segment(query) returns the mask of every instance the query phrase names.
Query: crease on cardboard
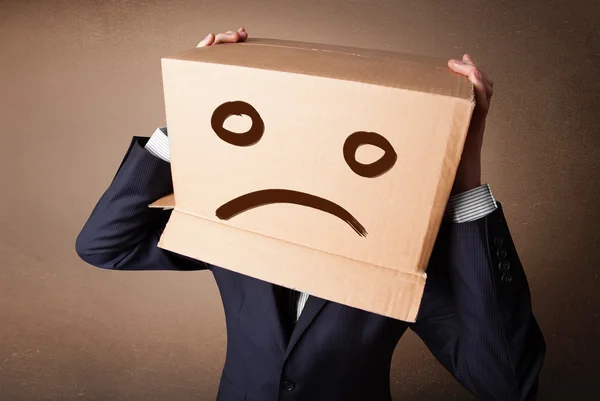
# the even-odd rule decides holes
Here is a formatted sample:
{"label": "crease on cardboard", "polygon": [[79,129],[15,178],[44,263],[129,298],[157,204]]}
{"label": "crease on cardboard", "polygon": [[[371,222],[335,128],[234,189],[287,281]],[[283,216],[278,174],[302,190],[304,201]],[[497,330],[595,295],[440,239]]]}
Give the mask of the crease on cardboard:
{"label": "crease on cardboard", "polygon": [[[394,52],[378,49],[363,49],[366,51],[371,52],[375,51],[380,54],[377,56],[369,56],[358,53],[314,47],[301,47],[289,45],[269,43],[262,42],[262,38],[256,38],[256,39],[240,42],[241,45],[248,46],[272,47],[299,50],[315,51],[329,53],[359,57],[374,60],[383,60],[388,59],[391,57],[397,57],[400,55],[409,55],[409,53]],[[434,59],[430,56],[419,54],[412,54],[411,52],[410,56],[415,56]],[[345,46],[329,44],[324,44],[326,46],[341,48],[349,48]],[[429,66],[437,70],[446,70],[446,68],[439,66]],[[417,62],[407,60],[403,60],[404,63],[408,62],[418,64]],[[306,43],[317,46],[323,44]],[[383,53],[388,53],[390,57],[385,57]],[[351,48],[360,51],[360,48]]]}
{"label": "crease on cardboard", "polygon": [[[390,53],[389,58],[383,55],[375,56],[351,52],[347,52],[322,48],[312,47],[301,47],[289,45],[266,43],[260,42],[260,39],[254,39],[254,41],[249,41],[236,43],[236,45],[290,49],[293,50],[330,53],[338,55],[344,55],[362,58],[372,60],[386,60],[403,54],[408,55],[409,53],[392,52],[384,50],[374,49],[365,49],[363,50],[372,52],[374,50],[383,53]],[[431,69],[438,70],[448,70],[446,67],[433,65],[428,65]],[[422,67],[422,64],[418,62],[404,59],[403,62],[406,63],[415,64]],[[415,56],[434,59],[430,56],[419,54],[410,54],[411,56]],[[178,55],[168,57],[163,58],[168,60],[179,59]],[[181,55],[191,51],[193,52],[198,50],[198,47],[187,51],[182,52]],[[343,47],[345,46],[333,45],[329,45],[335,47]],[[410,70],[408,67],[404,69]]]}
{"label": "crease on cardboard", "polygon": [[[440,223],[443,217],[443,212],[441,200],[441,186],[444,180],[438,180],[438,183],[432,203],[429,209],[429,217],[425,237],[423,242],[423,246],[418,249],[417,263],[416,268],[422,267],[425,263],[425,259],[429,258],[426,254],[430,255],[435,243],[440,226]],[[448,158],[446,157],[443,162],[439,176],[443,177],[447,175],[448,167]],[[448,142],[447,147],[450,146]],[[426,252],[427,249],[430,252]]]}
{"label": "crease on cardboard", "polygon": [[293,245],[299,247],[309,249],[345,259],[362,263],[372,266],[392,271],[395,273],[399,273],[410,277],[414,280],[412,276],[426,278],[427,276],[425,272],[421,273],[413,272],[414,273],[405,272],[358,259],[351,258],[339,254],[308,246],[296,242],[285,240],[239,227],[230,225],[195,214],[195,213],[184,210],[175,206],[174,210],[180,213],[209,222],[226,226],[236,230],[240,230],[252,234]]}
{"label": "crease on cardboard", "polygon": [[244,45],[258,46],[265,47],[273,47],[290,49],[299,50],[313,51],[331,53],[335,54],[346,55],[364,58],[369,59],[385,59],[382,57],[371,57],[367,56],[357,53],[350,53],[332,50],[306,47],[307,48],[301,47],[289,46],[272,44],[260,43],[244,43]]}
{"label": "crease on cardboard", "polygon": [[[424,245],[419,249],[418,262],[417,266],[424,266],[427,255],[431,255],[435,242],[443,221],[444,211],[449,195],[445,190],[442,192],[442,184],[448,181],[444,179],[448,176],[451,171],[456,172],[461,159],[467,133],[461,133],[462,140],[460,144],[455,140],[457,136],[449,135],[446,144],[445,156],[438,177],[438,183],[429,214],[428,227],[425,237]],[[450,132],[456,131],[462,124],[457,119],[458,115],[461,119],[465,117],[470,120],[474,107],[473,101],[469,114],[465,116],[458,112],[461,101],[457,101],[454,106],[455,110],[450,128]],[[450,161],[455,153],[459,155],[456,167],[449,165],[449,159]],[[446,202],[442,203],[442,199],[446,199]],[[450,182],[454,182],[454,178]]]}

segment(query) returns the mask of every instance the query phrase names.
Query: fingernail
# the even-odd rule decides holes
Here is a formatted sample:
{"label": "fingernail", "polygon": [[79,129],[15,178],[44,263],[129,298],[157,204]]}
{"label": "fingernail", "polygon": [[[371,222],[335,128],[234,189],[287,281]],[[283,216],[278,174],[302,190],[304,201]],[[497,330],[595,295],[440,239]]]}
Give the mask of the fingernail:
{"label": "fingernail", "polygon": [[198,43],[197,47],[202,47],[206,45],[206,43],[210,36],[210,34],[208,34],[205,38]]}
{"label": "fingernail", "polygon": [[481,79],[481,75],[479,71],[480,70],[475,70],[475,76],[479,79]]}

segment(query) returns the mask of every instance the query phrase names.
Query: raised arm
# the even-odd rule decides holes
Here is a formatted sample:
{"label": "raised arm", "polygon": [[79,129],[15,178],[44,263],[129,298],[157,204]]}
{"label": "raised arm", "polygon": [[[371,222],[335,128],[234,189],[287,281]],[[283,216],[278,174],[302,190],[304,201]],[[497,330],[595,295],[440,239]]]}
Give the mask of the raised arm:
{"label": "raised arm", "polygon": [[[172,192],[173,188],[169,160],[169,147],[166,129],[158,129],[151,138],[134,137],[126,154],[111,184],[97,203],[79,235],[76,241],[76,251],[83,260],[90,264],[101,268],[123,270],[199,270],[208,268],[207,264],[158,248],[157,243],[172,212],[159,209],[150,209],[148,205],[159,198]],[[248,35],[243,27],[235,31],[229,31],[215,35],[211,33],[197,45],[197,47],[210,46],[222,43],[231,43],[245,41]]]}
{"label": "raised arm", "polygon": [[[411,327],[436,357],[466,389],[483,400],[512,401],[534,400],[537,394],[538,380],[545,354],[546,345],[539,327],[533,315],[528,284],[500,204],[494,200],[493,212],[481,213],[491,207],[485,199],[490,195],[480,189],[481,173],[481,151],[486,120],[494,84],[467,54],[461,60],[449,60],[449,66],[453,71],[469,78],[475,89],[476,104],[453,189],[453,197],[448,201],[449,206],[456,206],[457,200],[469,197],[477,204],[450,215],[442,225],[432,255],[427,272],[428,277],[418,319]],[[474,196],[470,196],[475,192],[482,192]]]}
{"label": "raised arm", "polygon": [[[148,138],[134,137],[119,168],[110,185],[93,209],[88,219],[76,240],[76,250],[81,259],[96,267],[120,270],[198,270],[207,268],[206,264],[162,249],[157,247],[157,243],[169,217],[170,211],[148,208],[150,203],[173,191],[170,164],[150,152],[145,146]],[[164,135],[159,130],[153,135]]]}
{"label": "raised arm", "polygon": [[533,314],[527,280],[503,214],[501,203],[498,208],[487,216],[473,221],[458,223],[443,223],[429,266],[427,282],[419,316],[412,328],[428,347],[432,353],[465,388],[482,400],[515,401],[534,400],[537,394],[538,380],[545,354],[545,341]]}

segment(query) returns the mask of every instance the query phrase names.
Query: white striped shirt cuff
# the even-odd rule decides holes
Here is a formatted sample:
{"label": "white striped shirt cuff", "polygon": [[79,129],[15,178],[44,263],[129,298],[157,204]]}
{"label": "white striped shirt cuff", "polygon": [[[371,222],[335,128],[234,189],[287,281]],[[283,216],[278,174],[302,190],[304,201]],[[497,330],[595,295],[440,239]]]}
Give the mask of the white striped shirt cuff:
{"label": "white striped shirt cuff", "polygon": [[167,134],[167,127],[161,127],[156,130],[146,144],[145,149],[149,151],[153,155],[167,162],[170,162],[169,140]]}
{"label": "white striped shirt cuff", "polygon": [[497,209],[497,204],[488,183],[465,192],[451,196],[448,201],[445,212],[444,219],[449,220],[455,223],[461,223],[473,221],[484,217]]}

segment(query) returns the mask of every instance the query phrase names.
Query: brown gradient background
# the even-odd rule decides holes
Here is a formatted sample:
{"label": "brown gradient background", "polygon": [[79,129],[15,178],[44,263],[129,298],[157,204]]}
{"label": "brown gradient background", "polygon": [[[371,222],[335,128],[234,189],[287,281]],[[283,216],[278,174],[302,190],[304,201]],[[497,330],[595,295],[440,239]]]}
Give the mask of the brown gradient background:
{"label": "brown gradient background", "polygon": [[[215,397],[226,342],[223,312],[215,282],[209,273],[113,272],[92,268],[76,258],[74,240],[98,198],[110,182],[133,135],[148,136],[165,122],[159,57],[193,47],[206,34],[245,26],[251,35],[349,45],[458,57],[468,50],[497,81],[484,147],[484,177],[502,203],[531,285],[534,309],[549,345],[539,400],[600,400],[598,369],[600,342],[598,204],[600,200],[598,107],[600,39],[598,35],[599,7],[594,0],[479,1],[471,0],[400,1],[389,0],[227,1],[46,1],[0,0],[0,182],[0,400],[209,400]],[[393,360],[392,389],[396,400],[468,400],[472,399],[433,358],[417,337],[409,331],[399,344]]]}

